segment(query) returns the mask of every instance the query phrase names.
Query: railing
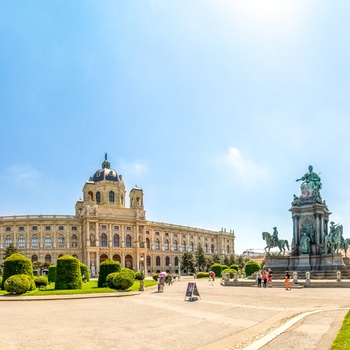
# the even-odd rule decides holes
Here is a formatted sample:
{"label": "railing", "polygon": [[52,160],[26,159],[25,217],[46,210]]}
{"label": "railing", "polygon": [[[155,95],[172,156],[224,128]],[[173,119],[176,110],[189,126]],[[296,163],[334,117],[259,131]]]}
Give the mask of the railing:
{"label": "railing", "polygon": [[4,220],[2,221],[9,220],[13,220],[32,219],[67,219],[65,218],[74,219],[78,219],[78,217],[74,215],[17,215],[13,216],[0,216],[0,220]]}

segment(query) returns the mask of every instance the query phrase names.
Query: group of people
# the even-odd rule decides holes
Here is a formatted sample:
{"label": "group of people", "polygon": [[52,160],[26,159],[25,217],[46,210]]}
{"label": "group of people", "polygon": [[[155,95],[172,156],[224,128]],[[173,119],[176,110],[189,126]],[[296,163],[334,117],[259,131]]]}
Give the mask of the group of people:
{"label": "group of people", "polygon": [[[257,272],[257,284],[258,288],[264,287],[262,288],[272,287],[272,278],[273,272],[270,267],[268,270],[261,270]],[[291,290],[290,283],[290,275],[288,270],[287,269],[285,276],[285,282],[286,290]]]}

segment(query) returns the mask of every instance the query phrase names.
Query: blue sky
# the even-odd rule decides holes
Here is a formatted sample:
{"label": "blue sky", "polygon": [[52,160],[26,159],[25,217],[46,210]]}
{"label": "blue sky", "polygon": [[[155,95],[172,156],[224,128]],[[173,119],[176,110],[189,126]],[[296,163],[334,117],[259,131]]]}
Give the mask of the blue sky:
{"label": "blue sky", "polygon": [[292,222],[289,210],[294,194],[300,194],[299,183],[294,181],[305,173],[310,163],[321,176],[323,187],[321,193],[332,213],[331,220],[343,224],[346,237],[350,237],[350,160],[348,156],[350,136],[350,50],[349,1],[198,1],[191,0],[175,1],[20,1],[0,0],[0,50],[1,180],[0,215],[47,214],[73,214],[76,200],[81,197],[83,184],[101,165],[106,151],[113,168],[123,176],[128,192],[136,184],[143,189],[147,219],[214,230],[235,230],[237,254],[248,248],[260,249],[265,246],[260,233],[278,227],[280,238],[292,239]]}

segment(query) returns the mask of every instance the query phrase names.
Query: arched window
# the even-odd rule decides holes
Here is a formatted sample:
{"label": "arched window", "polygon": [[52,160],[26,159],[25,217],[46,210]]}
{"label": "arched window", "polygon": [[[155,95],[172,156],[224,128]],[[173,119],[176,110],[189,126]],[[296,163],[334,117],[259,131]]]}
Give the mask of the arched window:
{"label": "arched window", "polygon": [[73,234],[71,237],[71,247],[76,248],[78,245],[78,240],[77,235]]}
{"label": "arched window", "polygon": [[230,254],[230,248],[228,244],[227,246],[226,253],[229,254]]}
{"label": "arched window", "polygon": [[52,240],[50,235],[46,235],[45,238],[45,248],[51,248],[52,246]]}
{"label": "arched window", "polygon": [[150,249],[150,239],[148,238],[146,238],[146,245],[147,249]]}
{"label": "arched window", "polygon": [[109,194],[109,201],[110,203],[114,203],[115,201],[115,195],[113,191],[110,191]]}
{"label": "arched window", "polygon": [[113,260],[121,263],[121,259],[120,255],[116,254],[114,255],[113,256]]}
{"label": "arched window", "polygon": [[130,268],[128,269],[133,269],[133,260],[131,255],[126,255],[125,258],[125,267]]}
{"label": "arched window", "polygon": [[39,243],[38,236],[34,234],[33,236],[32,234],[31,243],[31,247],[34,248],[39,248]]}
{"label": "arched window", "polygon": [[119,247],[120,243],[119,236],[118,234],[114,234],[113,239],[113,246],[115,247]]}
{"label": "arched window", "polygon": [[170,262],[170,260],[169,256],[166,256],[165,261],[165,265],[168,266],[169,266]]}
{"label": "arched window", "polygon": [[108,258],[109,257],[105,254],[102,254],[100,257],[100,263],[101,263],[107,260]]}
{"label": "arched window", "polygon": [[88,193],[88,199],[89,201],[93,201],[93,193],[94,192],[90,191]]}
{"label": "arched window", "polygon": [[175,241],[173,243],[173,249],[174,251],[178,251],[178,243],[179,242]]}
{"label": "arched window", "polygon": [[182,251],[185,252],[186,252],[186,243],[184,240],[182,243]]}
{"label": "arched window", "polygon": [[160,266],[161,264],[161,260],[159,256],[157,256],[156,259],[156,266]]}
{"label": "arched window", "polygon": [[131,247],[131,236],[130,235],[126,235],[125,239],[126,247]]}
{"label": "arched window", "polygon": [[156,250],[160,250],[160,243],[159,239],[155,239],[154,245],[154,249]]}
{"label": "arched window", "polygon": [[176,256],[174,260],[175,266],[179,266],[179,258]]}
{"label": "arched window", "polygon": [[97,192],[96,195],[96,203],[99,204],[101,203],[101,196],[100,192]]}
{"label": "arched window", "polygon": [[107,247],[107,237],[105,233],[102,233],[100,237],[100,246],[103,247]]}
{"label": "arched window", "polygon": [[51,263],[51,255],[47,254],[46,256],[45,254],[45,263]]}
{"label": "arched window", "polygon": [[12,245],[12,239],[10,235],[7,235],[5,238],[5,246],[7,249],[10,245],[11,243]]}
{"label": "arched window", "polygon": [[33,263],[38,261],[38,256],[36,255],[32,255],[31,260]]}
{"label": "arched window", "polygon": [[215,253],[215,248],[213,243],[211,246],[211,253]]}
{"label": "arched window", "polygon": [[166,240],[164,242],[164,250],[169,251],[169,242],[170,241]]}
{"label": "arched window", "polygon": [[190,252],[193,252],[194,250],[194,243],[192,242],[190,242]]}
{"label": "arched window", "polygon": [[151,257],[149,256],[148,255],[146,259],[147,263],[147,267],[150,267],[151,265]]}
{"label": "arched window", "polygon": [[64,248],[65,244],[65,238],[63,234],[61,234],[58,236],[58,240],[57,244],[58,248]]}
{"label": "arched window", "polygon": [[209,244],[205,243],[204,248],[204,252],[207,253],[208,253],[208,245]]}
{"label": "arched window", "polygon": [[24,235],[20,235],[18,238],[18,248],[25,248],[26,244],[26,243]]}

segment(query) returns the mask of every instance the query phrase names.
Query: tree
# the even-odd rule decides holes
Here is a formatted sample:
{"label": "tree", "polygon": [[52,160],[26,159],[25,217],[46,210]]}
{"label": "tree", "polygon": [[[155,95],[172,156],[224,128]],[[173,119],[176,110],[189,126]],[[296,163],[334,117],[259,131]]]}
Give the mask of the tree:
{"label": "tree", "polygon": [[224,265],[230,266],[231,265],[231,261],[229,256],[227,255],[225,255],[223,263],[224,263]]}
{"label": "tree", "polygon": [[220,264],[222,263],[221,260],[220,256],[218,254],[214,254],[213,253],[212,258],[213,263],[217,263]]}
{"label": "tree", "polygon": [[13,254],[18,253],[17,249],[14,245],[14,244],[11,243],[6,249],[4,256],[4,260],[5,259]]}
{"label": "tree", "polygon": [[195,253],[196,266],[198,267],[198,271],[204,271],[207,263],[207,259],[205,256],[204,250],[201,244],[199,243],[197,247],[197,249]]}
{"label": "tree", "polygon": [[181,260],[181,269],[183,270],[187,270],[188,273],[194,273],[196,264],[195,258],[191,252],[185,252],[182,257]]}

